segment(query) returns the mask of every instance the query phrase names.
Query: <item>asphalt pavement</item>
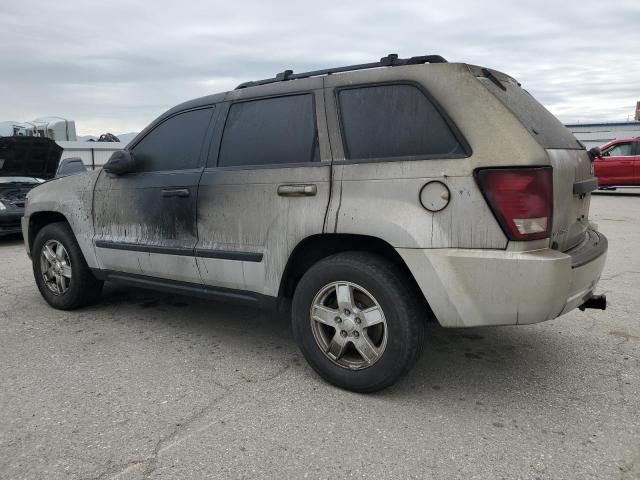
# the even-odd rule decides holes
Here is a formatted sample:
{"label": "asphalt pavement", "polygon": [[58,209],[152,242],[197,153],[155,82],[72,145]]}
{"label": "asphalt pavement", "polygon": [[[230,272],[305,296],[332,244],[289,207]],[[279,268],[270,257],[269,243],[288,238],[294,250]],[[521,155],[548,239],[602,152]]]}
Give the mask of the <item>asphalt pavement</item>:
{"label": "asphalt pavement", "polygon": [[362,395],[339,390],[316,377],[296,348],[286,316],[248,308],[109,285],[98,305],[71,313],[48,308],[35,287],[30,264],[19,237],[0,239],[0,479],[122,479],[243,478],[638,479],[640,474],[640,196],[601,195],[592,197],[591,218],[609,238],[609,258],[599,289],[609,295],[608,311],[575,311],[559,319],[532,326],[452,330],[430,325],[425,353],[409,375],[396,385],[378,394]]}

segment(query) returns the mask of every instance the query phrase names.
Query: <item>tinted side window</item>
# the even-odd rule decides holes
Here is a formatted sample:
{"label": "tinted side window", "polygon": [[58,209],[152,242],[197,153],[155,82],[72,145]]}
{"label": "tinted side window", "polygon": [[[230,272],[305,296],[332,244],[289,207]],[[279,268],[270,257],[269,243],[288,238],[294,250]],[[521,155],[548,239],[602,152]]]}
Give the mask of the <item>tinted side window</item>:
{"label": "tinted side window", "polygon": [[212,109],[203,109],[182,113],[170,118],[156,127],[139,142],[132,150],[138,171],[147,172],[152,171],[175,170],[197,168],[201,149],[211,116]]}
{"label": "tinted side window", "polygon": [[455,137],[451,129],[436,108],[420,89],[412,85],[398,84],[344,89],[339,92],[339,103],[347,158],[364,159],[415,156],[447,156],[464,154],[464,150]]}
{"label": "tinted side window", "polygon": [[[85,166],[80,158],[75,158],[73,159],[66,159],[61,161],[56,174],[59,177],[72,175],[77,173],[86,172],[87,170]],[[64,160],[67,160],[67,162],[63,164]]]}
{"label": "tinted side window", "polygon": [[219,167],[230,166],[297,163],[314,161],[318,156],[316,128],[313,97],[311,94],[271,98],[235,103],[230,106],[221,143],[218,163]]}

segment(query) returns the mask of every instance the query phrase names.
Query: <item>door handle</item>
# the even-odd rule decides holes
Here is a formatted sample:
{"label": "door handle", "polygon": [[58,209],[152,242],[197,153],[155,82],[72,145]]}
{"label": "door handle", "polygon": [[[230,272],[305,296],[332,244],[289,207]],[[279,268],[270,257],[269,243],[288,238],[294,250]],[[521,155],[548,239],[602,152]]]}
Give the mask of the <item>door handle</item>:
{"label": "door handle", "polygon": [[185,198],[190,196],[190,190],[186,188],[178,188],[176,189],[164,189],[161,191],[162,197],[180,197]]}
{"label": "door handle", "polygon": [[295,197],[304,196],[315,196],[317,193],[317,186],[314,184],[284,184],[278,186],[277,192],[279,196],[291,196]]}

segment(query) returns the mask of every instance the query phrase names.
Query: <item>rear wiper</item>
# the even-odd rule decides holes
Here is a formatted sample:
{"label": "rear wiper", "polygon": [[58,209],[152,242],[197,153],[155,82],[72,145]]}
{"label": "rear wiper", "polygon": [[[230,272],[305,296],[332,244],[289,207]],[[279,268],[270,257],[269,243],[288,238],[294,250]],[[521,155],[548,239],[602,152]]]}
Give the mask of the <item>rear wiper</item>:
{"label": "rear wiper", "polygon": [[507,90],[506,86],[489,70],[485,68],[482,69],[483,74],[497,86],[502,90],[505,91]]}

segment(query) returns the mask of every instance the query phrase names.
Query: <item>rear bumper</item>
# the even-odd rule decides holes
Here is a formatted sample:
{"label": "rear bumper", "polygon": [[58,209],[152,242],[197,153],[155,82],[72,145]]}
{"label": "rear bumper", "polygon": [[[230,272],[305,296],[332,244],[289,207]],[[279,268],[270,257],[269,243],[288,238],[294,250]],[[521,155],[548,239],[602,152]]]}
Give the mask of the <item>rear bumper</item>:
{"label": "rear bumper", "polygon": [[606,259],[606,255],[608,248],[608,242],[604,234],[592,230],[588,231],[585,239],[581,244],[564,254],[571,256],[572,266],[571,284],[569,290],[569,294],[565,306],[559,315],[562,315],[580,306],[584,303],[593,295],[596,285],[600,278]]}
{"label": "rear bumper", "polygon": [[397,249],[412,273],[440,323],[447,327],[467,327],[497,325],[531,324],[555,318],[582,305],[593,293],[605,264],[607,248],[606,236],[590,229],[581,245],[565,253],[549,249],[521,252],[501,250],[455,249]]}

